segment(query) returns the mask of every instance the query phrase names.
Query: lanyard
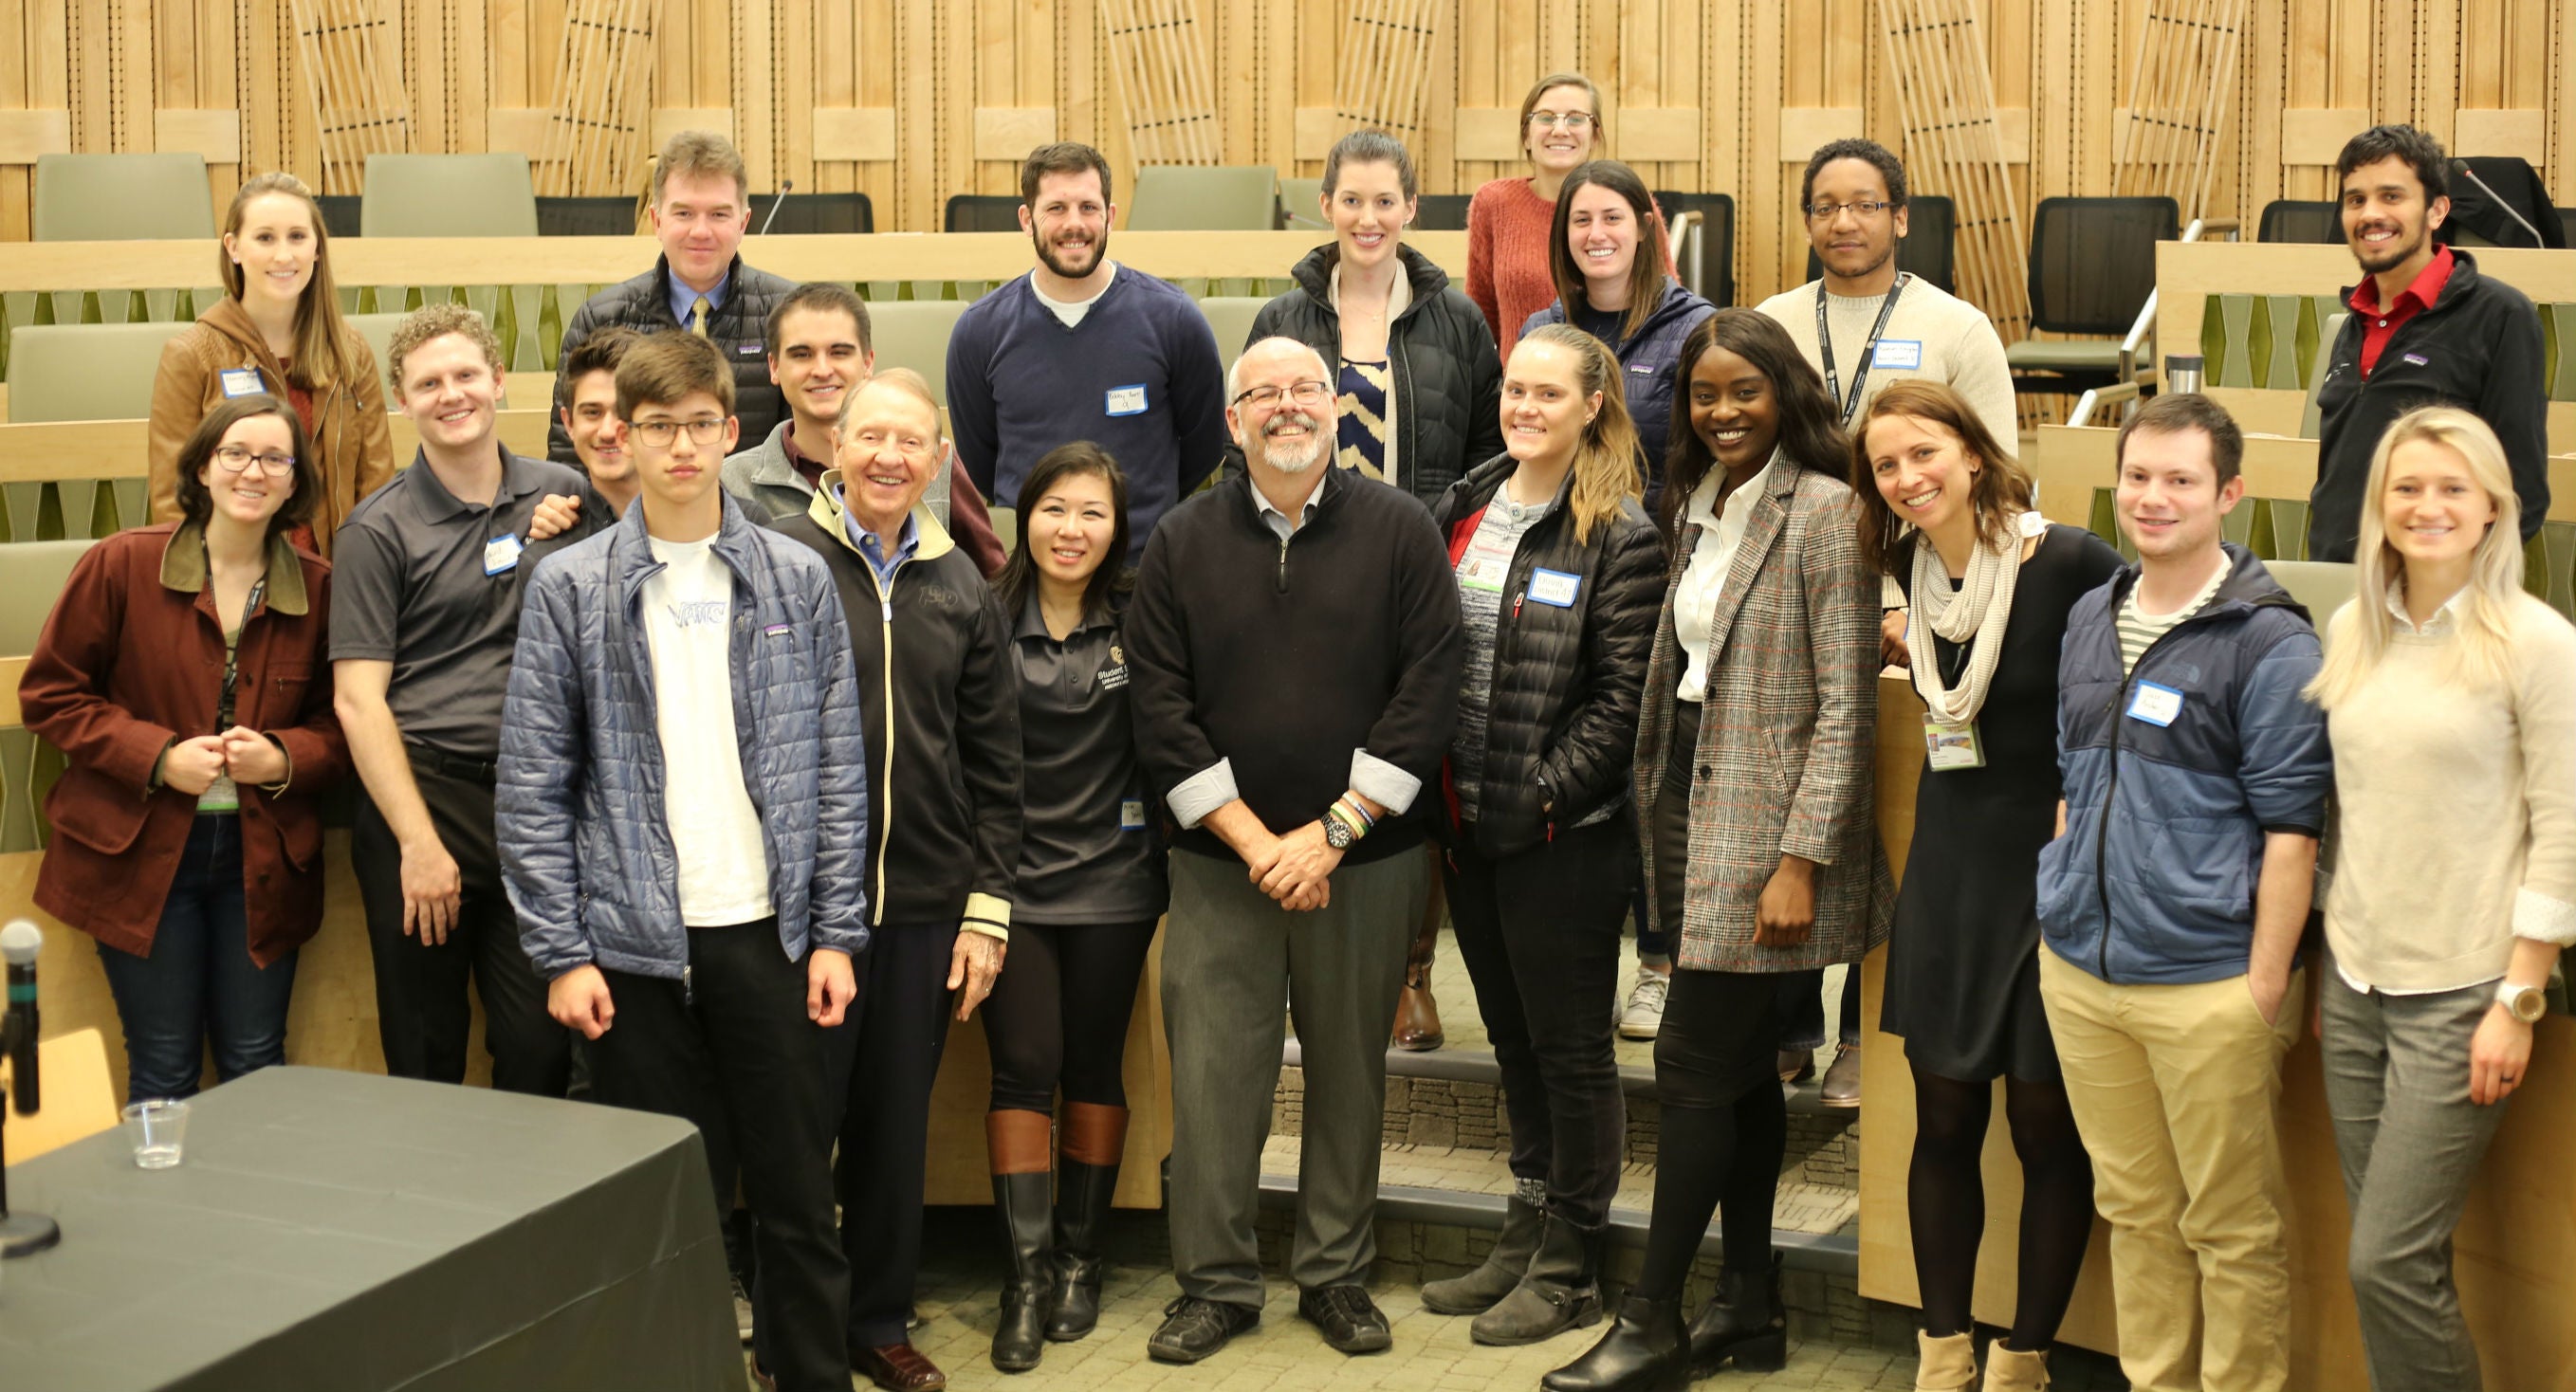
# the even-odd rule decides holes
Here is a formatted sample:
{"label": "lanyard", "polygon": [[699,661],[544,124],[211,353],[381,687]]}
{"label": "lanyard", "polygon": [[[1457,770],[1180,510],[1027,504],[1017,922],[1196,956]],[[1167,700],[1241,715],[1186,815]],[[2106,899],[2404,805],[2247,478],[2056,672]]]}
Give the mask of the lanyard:
{"label": "lanyard", "polygon": [[1861,401],[1865,383],[1871,367],[1877,341],[1887,325],[1903,289],[1912,276],[1906,272],[1899,272],[1887,294],[1864,348],[1848,398],[1840,390],[1826,308],[1828,296],[1823,284],[1819,281],[1816,302],[1816,326],[1827,396],[1840,407],[1842,424],[1849,425]]}
{"label": "lanyard", "polygon": [[[216,724],[216,734],[233,726],[238,680],[238,651],[241,639],[246,635],[248,623],[264,597],[266,579],[264,573],[252,586],[247,595],[240,625],[226,642],[226,658],[222,680]],[[213,584],[213,569],[209,558],[208,567],[208,584]]]}

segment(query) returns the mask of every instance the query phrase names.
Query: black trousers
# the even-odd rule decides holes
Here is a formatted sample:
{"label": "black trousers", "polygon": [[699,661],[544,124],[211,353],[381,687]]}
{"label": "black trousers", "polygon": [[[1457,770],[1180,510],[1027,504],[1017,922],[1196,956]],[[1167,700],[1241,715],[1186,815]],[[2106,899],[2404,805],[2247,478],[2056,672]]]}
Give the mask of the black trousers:
{"label": "black trousers", "polygon": [[836,1032],[830,1064],[832,1095],[844,1100],[835,1177],[842,1212],[840,1233],[852,1280],[845,1332],[852,1348],[908,1343],[906,1327],[920,1258],[929,1100],[950,1023],[951,994],[946,985],[958,925],[944,924],[879,925],[867,952],[857,960],[859,992],[850,1016]]}
{"label": "black trousers", "polygon": [[485,1009],[485,1045],[493,1061],[493,1085],[508,1091],[562,1097],[570,1082],[570,1032],[550,1019],[545,992],[521,946],[515,914],[503,888],[494,830],[494,793],[490,781],[443,773],[414,751],[413,775],[438,835],[460,871],[461,910],[444,943],[434,945],[403,931],[400,846],[371,799],[358,798],[350,855],[369,931],[383,1052],[390,1075],[454,1083],[464,1079],[472,1015],[466,991],[469,975]]}
{"label": "black trousers", "polygon": [[1124,1108],[1123,1076],[1125,1047],[1140,977],[1158,923],[1148,921],[1055,926],[1013,922],[1004,971],[980,1012],[992,1058],[991,1110],[1027,1110],[1051,1115],[1059,1083],[1066,1101]]}
{"label": "black trousers", "polygon": [[761,1360],[784,1388],[846,1390],[851,1370],[842,1334],[850,1271],[835,1234],[830,1160],[835,1102],[826,1089],[826,1032],[808,1018],[806,967],[785,955],[774,917],[750,924],[688,930],[690,981],[605,971],[615,1012],[612,1027],[590,1046],[597,1101],[679,1117],[698,1126],[721,1190],[710,1195],[721,1223],[733,1205],[732,1178],[737,1172],[756,1222],[757,1274],[753,1292]]}
{"label": "black trousers", "polygon": [[1630,818],[1623,814],[1599,825],[1572,829],[1518,854],[1491,860],[1474,850],[1474,825],[1463,828],[1459,846],[1443,859],[1450,917],[1500,1071],[1511,1132],[1510,1169],[1516,1178],[1546,1183],[1549,1210],[1586,1229],[1603,1225],[1619,1183],[1625,1115],[1613,1046],[1622,925],[1636,863]]}

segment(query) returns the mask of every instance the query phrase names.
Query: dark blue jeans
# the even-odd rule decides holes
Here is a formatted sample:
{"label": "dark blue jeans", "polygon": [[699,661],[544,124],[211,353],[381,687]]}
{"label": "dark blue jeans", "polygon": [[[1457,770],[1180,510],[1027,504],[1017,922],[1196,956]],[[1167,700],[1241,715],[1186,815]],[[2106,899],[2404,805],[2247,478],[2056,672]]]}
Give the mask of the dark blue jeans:
{"label": "dark blue jeans", "polygon": [[195,819],[148,955],[138,956],[101,944],[100,954],[122,1025],[129,1061],[129,1097],[186,1098],[199,1091],[204,1051],[211,1040],[219,1082],[285,1061],[284,1043],[296,958],[291,952],[262,969],[249,953],[239,816],[202,814]]}

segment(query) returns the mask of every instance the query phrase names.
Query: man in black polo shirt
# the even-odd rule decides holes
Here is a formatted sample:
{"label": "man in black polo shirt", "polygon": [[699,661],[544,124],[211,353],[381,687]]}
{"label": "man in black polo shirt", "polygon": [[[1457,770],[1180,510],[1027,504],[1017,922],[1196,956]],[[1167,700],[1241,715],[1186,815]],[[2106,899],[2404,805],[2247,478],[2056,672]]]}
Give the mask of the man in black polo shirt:
{"label": "man in black polo shirt", "polygon": [[2527,542],[2547,519],[2548,501],[2543,331],[2532,301],[2517,289],[2482,275],[2473,256],[2435,240],[2452,207],[2447,192],[2448,160],[2437,140],[2409,125],[2380,125],[2351,138],[2338,158],[2343,230],[2365,276],[2344,295],[2352,312],[2337,338],[2317,398],[2321,414],[2318,479],[2312,491],[2308,551],[2312,560],[2354,561],[2361,507],[2373,455],[2388,426],[2408,410],[2431,404],[2457,405],[2484,418],[2502,442],[2520,503],[2522,535]]}
{"label": "man in black polo shirt", "polygon": [[569,1034],[547,1016],[546,992],[521,948],[515,916],[503,888],[494,834],[494,780],[502,712],[526,579],[541,559],[578,536],[531,542],[527,534],[541,499],[584,492],[582,477],[561,465],[513,456],[497,437],[496,405],[502,384],[499,343],[481,316],[459,306],[434,304],[399,325],[387,351],[394,401],[418,426],[422,445],[415,463],[354,509],[338,534],[330,625],[338,713],[367,792],[352,834],[352,860],[369,929],[384,1057],[392,1075],[459,1082],[466,1070],[469,972],[483,1003],[496,1087],[559,1097],[569,1082]]}
{"label": "man in black polo shirt", "polygon": [[1388,1348],[1392,1332],[1363,1287],[1372,1258],[1387,1045],[1409,948],[1429,890],[1419,800],[1449,746],[1464,656],[1458,597],[1445,546],[1418,501],[1330,466],[1336,423],[1332,370],[1304,343],[1273,337],[1248,348],[1229,377],[1226,418],[1248,468],[1166,513],[1148,541],[1125,627],[1140,759],[1182,829],[1172,855],[1162,994],[1174,1072],[1169,1230],[1181,1297],[1148,1346],[1155,1359],[1194,1363],[1258,1320],[1265,1289],[1254,1230],[1260,1163],[1284,1041],[1283,999],[1295,1017],[1307,1084],[1296,1241],[1289,1270],[1301,1288],[1299,1312],[1346,1354]]}
{"label": "man in black polo shirt", "polygon": [[[795,288],[793,281],[743,265],[738,249],[750,226],[746,165],[736,147],[723,136],[708,131],[682,131],[667,141],[654,168],[651,217],[662,252],[653,269],[595,294],[572,314],[565,330],[559,362],[595,329],[621,325],[647,334],[673,328],[689,329],[717,344],[734,374],[742,439],[763,440],[786,412],[779,389],[771,381],[764,346],[765,327],[773,307]],[[571,437],[559,421],[549,432],[549,458],[568,465],[576,461]]]}

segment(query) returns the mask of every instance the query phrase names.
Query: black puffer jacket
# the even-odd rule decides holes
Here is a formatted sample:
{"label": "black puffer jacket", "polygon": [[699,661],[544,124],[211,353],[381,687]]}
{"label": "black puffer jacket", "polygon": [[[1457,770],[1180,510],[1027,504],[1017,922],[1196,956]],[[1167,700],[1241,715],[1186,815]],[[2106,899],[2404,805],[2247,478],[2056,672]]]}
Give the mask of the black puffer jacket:
{"label": "black puffer jacket", "polygon": [[[740,423],[739,439],[745,449],[764,440],[785,414],[783,395],[770,381],[766,359],[766,325],[773,308],[797,287],[794,281],[746,266],[738,255],[731,261],[724,302],[709,313],[707,337],[718,346],[733,369],[736,385],[735,414]],[[573,313],[564,333],[558,365],[592,332],[606,327],[626,327],[646,334],[683,327],[670,311],[667,256],[658,258],[652,270],[595,293]],[[558,413],[549,430],[548,456],[556,462],[581,467]]]}
{"label": "black puffer jacket", "polygon": [[[1478,798],[1477,851],[1491,858],[1522,851],[1627,795],[1644,679],[1667,580],[1661,535],[1633,497],[1586,543],[1577,543],[1566,507],[1571,474],[1554,510],[1522,536],[1503,593],[1526,595],[1534,567],[1579,576],[1578,601],[1567,608],[1541,603],[1506,604],[1499,618],[1489,699],[1484,779]],[[1518,463],[1499,454],[1450,488],[1433,511],[1454,562],[1475,530],[1482,511]],[[1457,836],[1456,802],[1444,766],[1444,836]]]}
{"label": "black puffer jacket", "polygon": [[[1501,367],[1491,332],[1480,311],[1462,292],[1451,287],[1446,272],[1413,248],[1399,245],[1398,254],[1409,280],[1412,300],[1389,327],[1389,352],[1395,380],[1395,464],[1409,492],[1429,506],[1476,463],[1500,452],[1499,396]],[[1329,242],[1307,255],[1291,270],[1300,287],[1274,298],[1257,314],[1248,343],[1277,335],[1310,344],[1335,369],[1340,361],[1339,321],[1331,299],[1332,274],[1340,249]],[[1229,450],[1229,468],[1242,468],[1240,450]]]}

